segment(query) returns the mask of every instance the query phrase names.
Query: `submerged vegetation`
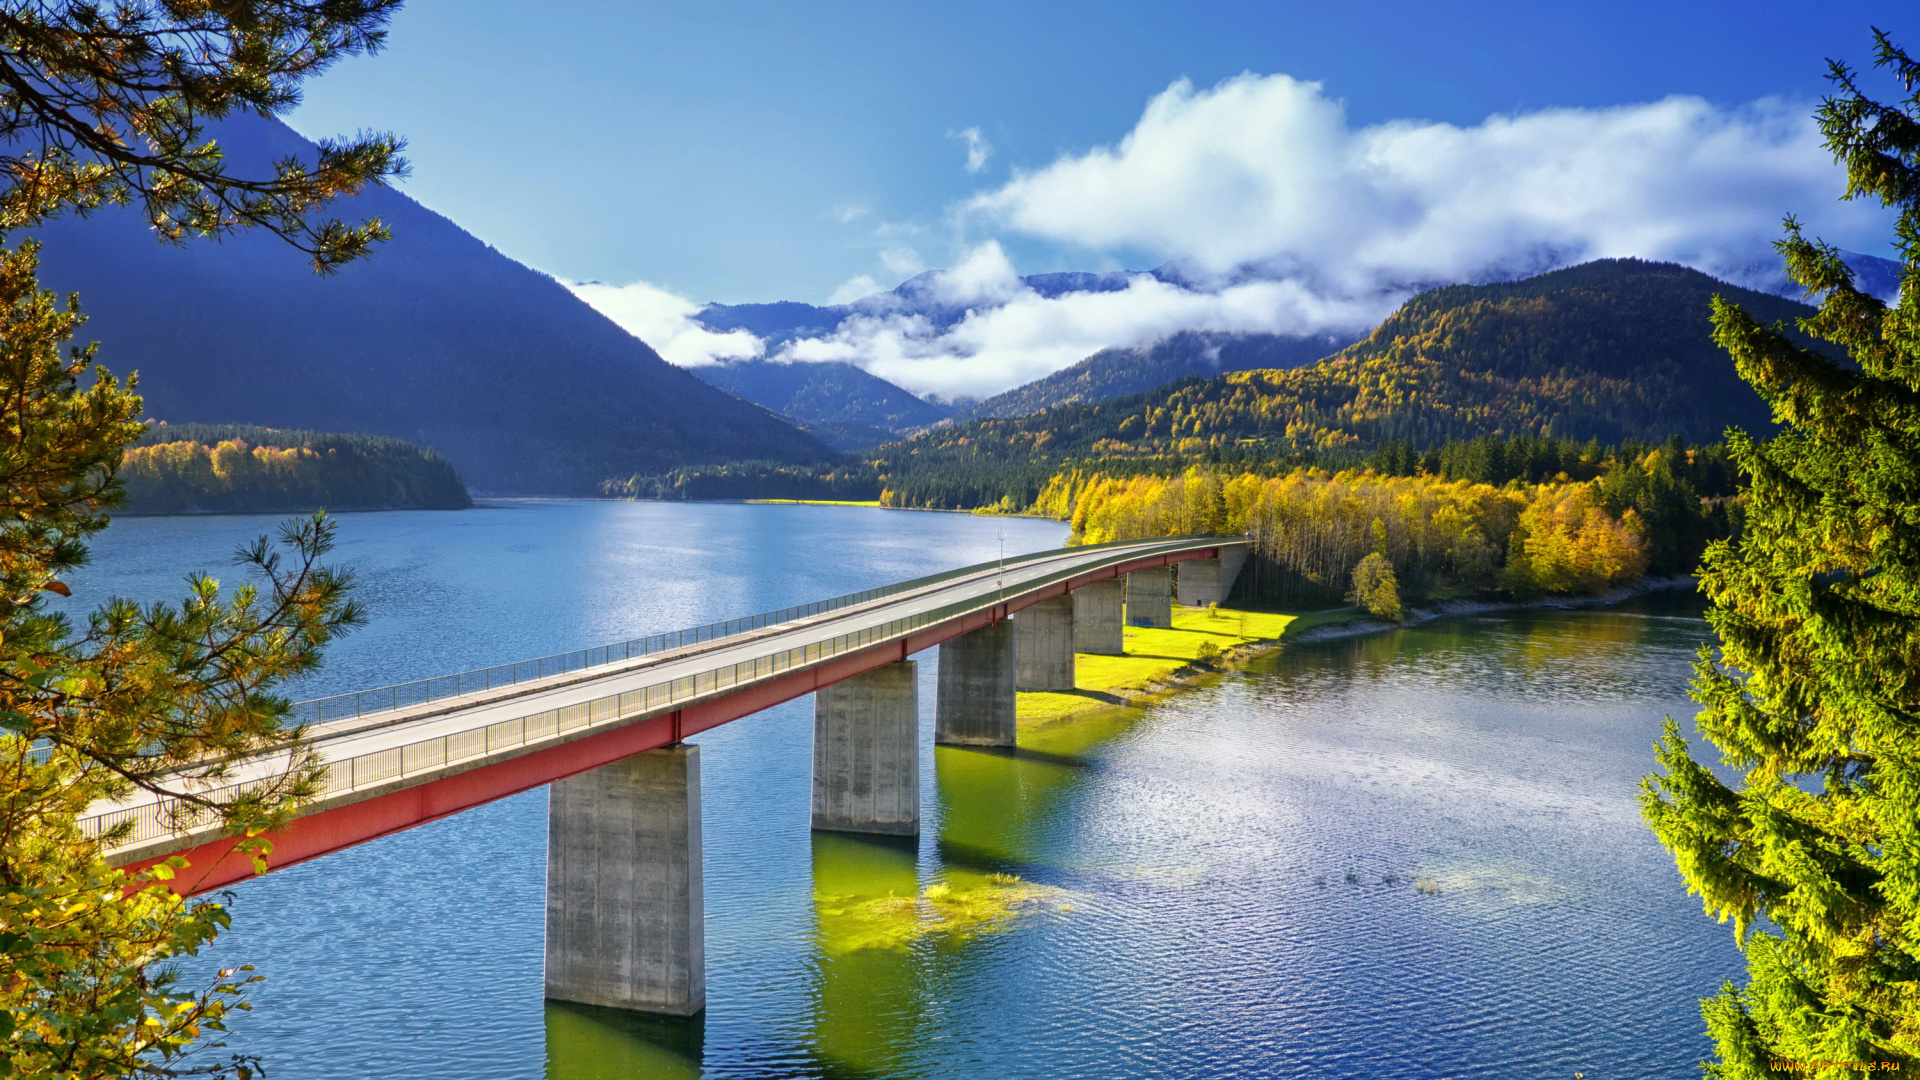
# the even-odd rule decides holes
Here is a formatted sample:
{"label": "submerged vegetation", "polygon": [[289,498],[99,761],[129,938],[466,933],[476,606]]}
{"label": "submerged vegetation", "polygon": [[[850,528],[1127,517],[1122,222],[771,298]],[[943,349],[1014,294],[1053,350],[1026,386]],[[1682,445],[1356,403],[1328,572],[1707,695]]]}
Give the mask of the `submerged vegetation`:
{"label": "submerged vegetation", "polygon": [[1008,873],[976,874],[950,870],[944,879],[908,895],[875,895],[815,893],[821,947],[830,957],[870,949],[901,951],[927,939],[956,943],[972,937],[1008,929],[1021,914],[1068,909],[1064,890],[1030,882]]}
{"label": "submerged vegetation", "polygon": [[473,502],[450,464],[434,452],[399,440],[379,436],[291,431],[239,425],[160,425],[151,426],[139,445],[126,449],[119,471],[128,496],[128,512],[156,514],[191,512],[298,512],[324,508],[332,510],[405,509],[462,509]]}

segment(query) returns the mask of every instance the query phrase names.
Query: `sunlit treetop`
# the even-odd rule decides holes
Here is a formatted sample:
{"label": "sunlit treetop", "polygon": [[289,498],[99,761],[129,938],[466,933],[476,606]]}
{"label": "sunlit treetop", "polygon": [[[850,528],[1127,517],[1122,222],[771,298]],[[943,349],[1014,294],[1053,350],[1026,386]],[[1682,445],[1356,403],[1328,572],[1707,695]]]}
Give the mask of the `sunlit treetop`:
{"label": "sunlit treetop", "polygon": [[402,142],[391,135],[363,133],[349,140],[321,140],[315,160],[280,159],[266,176],[233,176],[207,125],[237,114],[279,115],[298,104],[300,84],[345,57],[378,51],[399,0],[131,0],[114,4],[6,1],[0,4],[0,230],[31,228],[69,208],[84,215],[103,206],[139,204],[159,237],[174,244],[193,236],[221,237],[246,228],[265,228],[310,254],[315,271],[327,273],[366,254],[389,233],[378,218],[354,224],[315,215],[326,202],[403,175]]}

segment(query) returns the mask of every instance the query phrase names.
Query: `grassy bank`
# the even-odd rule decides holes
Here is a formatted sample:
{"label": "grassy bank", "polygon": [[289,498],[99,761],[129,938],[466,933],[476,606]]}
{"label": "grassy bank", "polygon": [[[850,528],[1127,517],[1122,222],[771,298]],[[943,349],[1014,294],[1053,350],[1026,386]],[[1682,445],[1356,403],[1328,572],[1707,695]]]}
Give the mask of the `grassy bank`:
{"label": "grassy bank", "polygon": [[1018,694],[1018,717],[1023,727],[1079,716],[1091,710],[1118,708],[1140,702],[1167,689],[1200,661],[1227,657],[1237,649],[1280,640],[1311,627],[1363,617],[1356,608],[1293,614],[1175,606],[1172,629],[1125,628],[1123,656],[1076,654],[1076,689],[1072,692],[1025,692]]}

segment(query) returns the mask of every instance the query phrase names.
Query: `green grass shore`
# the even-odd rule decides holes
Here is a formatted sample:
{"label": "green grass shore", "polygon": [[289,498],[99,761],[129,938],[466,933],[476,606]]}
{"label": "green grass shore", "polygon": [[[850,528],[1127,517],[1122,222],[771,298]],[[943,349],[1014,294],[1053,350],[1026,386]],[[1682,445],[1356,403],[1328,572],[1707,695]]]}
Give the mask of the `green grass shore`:
{"label": "green grass shore", "polygon": [[1352,608],[1296,614],[1223,609],[1174,606],[1171,629],[1127,627],[1124,632],[1124,655],[1075,654],[1076,689],[1071,692],[1019,692],[1016,714],[1022,725],[1045,724],[1104,710],[1127,708],[1169,690],[1172,683],[1202,658],[1205,645],[1213,655],[1225,655],[1242,646],[1284,640],[1311,627],[1363,617],[1364,613]]}

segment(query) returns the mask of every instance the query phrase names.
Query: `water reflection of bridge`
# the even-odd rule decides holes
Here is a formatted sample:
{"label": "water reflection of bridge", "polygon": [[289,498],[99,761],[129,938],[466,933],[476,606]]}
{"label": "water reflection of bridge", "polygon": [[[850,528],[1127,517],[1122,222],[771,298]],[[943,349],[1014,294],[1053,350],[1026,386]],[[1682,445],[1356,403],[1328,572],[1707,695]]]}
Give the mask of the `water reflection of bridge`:
{"label": "water reflection of bridge", "polygon": [[[291,865],[550,783],[546,994],[553,999],[680,1015],[697,1013],[705,1003],[698,749],[687,737],[808,693],[816,694],[812,823],[821,832],[913,836],[919,832],[918,704],[912,654],[940,646],[934,739],[947,745],[1013,747],[1017,690],[1072,690],[1075,653],[1121,653],[1124,624],[1169,626],[1172,600],[1197,605],[1224,599],[1247,551],[1242,537],[1194,537],[1072,548],[1021,556],[782,611],[520,665],[306,703],[315,722],[310,743],[330,768],[326,788],[274,841],[274,866]],[[250,877],[252,863],[214,823],[197,822],[180,806],[142,795],[82,820],[96,835],[127,821],[133,830],[108,856],[119,866],[140,866],[177,853],[191,861],[181,887],[198,893]],[[225,781],[231,786],[260,783],[285,770],[286,757],[247,762]]]}

